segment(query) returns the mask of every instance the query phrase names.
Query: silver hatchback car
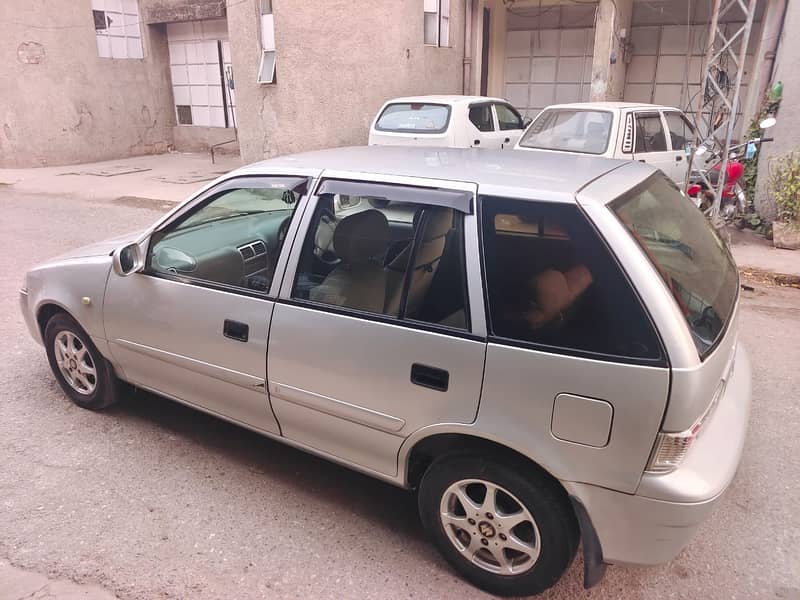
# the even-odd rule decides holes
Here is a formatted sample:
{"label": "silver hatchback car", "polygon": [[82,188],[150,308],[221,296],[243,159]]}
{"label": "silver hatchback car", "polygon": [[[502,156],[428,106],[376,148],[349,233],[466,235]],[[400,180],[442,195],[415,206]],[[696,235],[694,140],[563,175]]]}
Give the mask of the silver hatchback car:
{"label": "silver hatchback car", "polygon": [[400,486],[417,489],[421,520],[441,552],[457,571],[480,588],[502,595],[536,594],[556,583],[583,542],[585,586],[597,584],[608,564],[651,565],[672,559],[687,543],[733,479],[742,451],[750,406],[750,365],[738,338],[738,273],[727,247],[662,172],[643,164],[564,154],[386,147],[335,149],[268,160],[226,174],[142,233],[84,247],[30,270],[19,300],[31,334],[44,345],[55,377],[75,404],[96,411],[118,400],[121,380],[189,405]]}

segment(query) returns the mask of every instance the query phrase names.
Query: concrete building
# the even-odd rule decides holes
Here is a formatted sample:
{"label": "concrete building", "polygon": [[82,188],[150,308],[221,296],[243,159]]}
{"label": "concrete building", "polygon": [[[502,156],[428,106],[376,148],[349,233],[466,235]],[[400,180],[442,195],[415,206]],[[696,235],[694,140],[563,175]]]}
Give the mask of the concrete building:
{"label": "concrete building", "polygon": [[[489,58],[473,73],[473,86],[483,79],[486,94],[504,96],[531,117],[547,104],[596,100],[615,100],[663,104],[686,109],[699,92],[712,0],[601,0],[592,3],[527,0],[480,0],[476,26],[479,30],[489,21],[488,50],[482,53]],[[749,44],[742,94],[745,98],[759,40],[763,12],[771,0],[760,0]],[[731,11],[719,19],[731,31],[742,18],[740,11]]]}
{"label": "concrete building", "polygon": [[800,140],[797,135],[800,130],[800,62],[800,40],[791,35],[800,25],[800,3],[787,1],[780,3],[785,5],[785,13],[776,10],[767,24],[763,41],[763,51],[759,52],[759,56],[764,58],[762,78],[766,84],[782,81],[784,85],[783,98],[777,116],[778,124],[769,130],[767,136],[774,138],[773,142],[763,145],[759,155],[757,189],[755,199],[755,206],[758,212],[768,220],[773,220],[776,216],[776,206],[769,193],[770,166],[776,157],[792,152],[800,152]]}
{"label": "concrete building", "polygon": [[[630,100],[686,107],[699,90],[711,0],[372,0],[101,0],[73,0],[69,10],[55,11],[47,0],[7,0],[0,4],[0,54],[7,60],[0,77],[0,167],[83,162],[167,150],[238,149],[245,161],[306,149],[366,142],[369,122],[383,101],[394,96],[436,93],[462,93],[504,96],[530,117],[547,104],[585,100]],[[747,86],[761,45],[761,23],[779,0],[760,0],[745,70]],[[761,95],[744,92],[743,123]]]}
{"label": "concrete building", "polygon": [[121,0],[72,0],[68,9],[56,10],[48,0],[4,0],[0,5],[0,54],[6,61],[0,73],[0,168],[86,162],[175,149],[201,150],[239,138],[222,149],[240,149],[246,162],[283,153],[327,146],[366,143],[368,122],[388,96],[462,92],[465,4],[456,0],[372,0],[368,3],[339,0]]}

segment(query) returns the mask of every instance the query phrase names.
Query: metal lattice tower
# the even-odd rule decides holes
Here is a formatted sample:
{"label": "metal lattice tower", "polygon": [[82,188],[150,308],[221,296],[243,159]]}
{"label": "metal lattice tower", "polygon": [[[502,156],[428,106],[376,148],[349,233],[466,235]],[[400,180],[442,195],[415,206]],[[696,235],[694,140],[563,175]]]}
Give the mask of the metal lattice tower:
{"label": "metal lattice tower", "polygon": [[[708,33],[701,88],[698,99],[692,102],[699,118],[696,146],[701,143],[712,144],[722,150],[720,174],[726,173],[729,152],[740,105],[740,93],[746,54],[758,0],[713,0],[713,8]],[[715,198],[712,213],[714,221],[718,218],[725,177],[721,175],[713,186],[705,175],[701,174],[708,188],[714,191]],[[737,22],[744,21],[731,31],[725,32],[726,23],[719,20],[727,16]],[[733,48],[738,41],[738,52]]]}

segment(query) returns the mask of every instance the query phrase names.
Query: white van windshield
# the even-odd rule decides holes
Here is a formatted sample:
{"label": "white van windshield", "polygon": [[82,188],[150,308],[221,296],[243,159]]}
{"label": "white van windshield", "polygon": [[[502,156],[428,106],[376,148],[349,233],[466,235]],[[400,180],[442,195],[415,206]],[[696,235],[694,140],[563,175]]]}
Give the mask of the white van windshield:
{"label": "white van windshield", "polygon": [[739,289],[738,271],[725,243],[701,213],[687,198],[683,197],[673,183],[661,174],[656,174],[639,187],[611,203],[611,207],[654,265],[667,285],[684,315],[701,358],[710,352],[722,335],[733,312]]}
{"label": "white van windshield", "polygon": [[525,148],[553,150],[593,154],[603,154],[608,147],[613,117],[612,113],[607,111],[563,108],[565,109],[547,109],[538,115],[521,138],[519,145]]}
{"label": "white van windshield", "polygon": [[426,134],[441,133],[447,129],[450,116],[450,107],[442,104],[420,103],[394,103],[386,106],[376,122],[375,129],[382,131],[404,133]]}

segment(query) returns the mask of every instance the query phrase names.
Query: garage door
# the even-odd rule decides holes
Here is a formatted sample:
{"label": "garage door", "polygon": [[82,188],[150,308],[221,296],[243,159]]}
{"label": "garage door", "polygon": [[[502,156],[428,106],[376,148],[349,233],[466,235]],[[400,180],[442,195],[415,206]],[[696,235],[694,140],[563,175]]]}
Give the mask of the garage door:
{"label": "garage door", "polygon": [[[690,112],[697,107],[701,100],[698,96],[702,77],[702,70],[708,26],[704,24],[688,27],[684,25],[634,26],[631,31],[631,60],[627,68],[624,101],[661,104],[681,109]],[[754,23],[747,52],[740,98],[746,98],[749,75],[754,59],[754,54],[760,34],[760,23]],[[726,36],[731,37],[739,24],[726,24]],[[738,54],[739,44],[734,42],[734,48]]]}
{"label": "garage door", "polygon": [[588,101],[590,94],[594,32],[593,28],[518,30],[506,32],[505,97],[524,114],[533,117],[545,106],[556,103]]}

